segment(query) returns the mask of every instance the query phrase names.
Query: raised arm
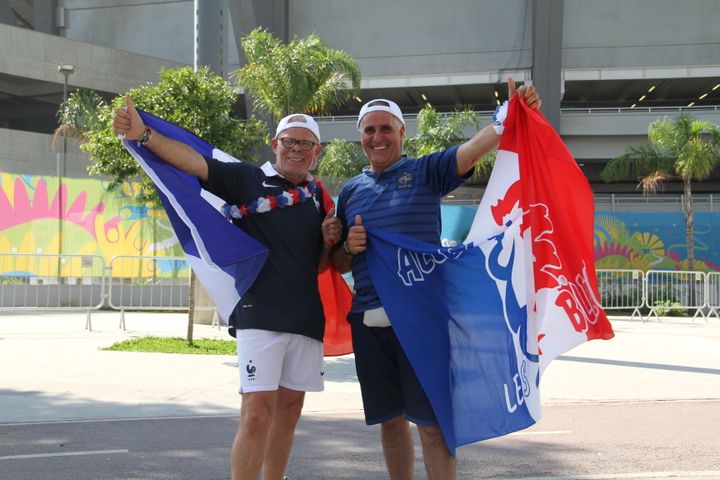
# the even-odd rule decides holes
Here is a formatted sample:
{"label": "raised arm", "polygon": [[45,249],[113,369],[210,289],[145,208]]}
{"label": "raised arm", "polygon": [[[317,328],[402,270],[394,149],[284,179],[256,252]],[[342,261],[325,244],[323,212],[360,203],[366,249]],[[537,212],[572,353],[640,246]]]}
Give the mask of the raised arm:
{"label": "raised arm", "polygon": [[[457,152],[457,172],[459,176],[463,176],[469,172],[480,160],[483,157],[498,146],[501,135],[496,132],[492,125],[488,125],[476,133],[471,139],[460,145]],[[520,96],[524,97],[526,102],[529,107],[537,110],[541,107],[542,103],[541,99],[534,86],[529,86],[523,85],[516,90],[514,79],[508,78],[508,98],[511,98],[516,93]]]}
{"label": "raised arm", "polygon": [[[169,164],[189,174],[197,177],[202,181],[206,181],[208,177],[208,171],[207,162],[197,151],[185,144],[169,138],[154,130],[150,130],[149,137],[145,146],[160,158]],[[113,120],[113,128],[116,134],[123,135],[128,140],[138,140],[144,133],[146,128],[129,95],[125,95],[126,107],[117,109]]]}

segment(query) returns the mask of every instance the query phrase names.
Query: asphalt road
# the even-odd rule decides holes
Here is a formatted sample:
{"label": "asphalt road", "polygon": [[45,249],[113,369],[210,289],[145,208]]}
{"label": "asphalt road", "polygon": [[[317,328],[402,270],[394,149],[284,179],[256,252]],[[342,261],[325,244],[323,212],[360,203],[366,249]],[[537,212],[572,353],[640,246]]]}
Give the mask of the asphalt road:
{"label": "asphalt road", "polygon": [[[543,419],[529,430],[463,447],[458,450],[458,479],[670,479],[720,479],[720,401],[695,400],[550,405],[543,407]],[[0,425],[0,477],[4,480],[172,480],[177,479],[216,480],[229,478],[229,448],[237,423],[235,416],[202,416],[191,418],[148,418],[131,420],[24,423]],[[321,479],[375,480],[386,479],[377,427],[368,427],[355,415],[312,415],[304,416],[300,424],[288,472],[291,479]],[[418,450],[415,470],[417,480],[426,478]]]}
{"label": "asphalt road", "polygon": [[[118,340],[150,335],[172,336],[185,331],[185,315],[138,312],[126,315],[127,330],[118,330],[117,312],[95,312],[92,332],[84,331],[85,317],[77,313],[0,314],[0,480],[200,480],[229,479],[229,451],[236,427],[239,407],[237,368],[234,356],[188,355],[106,351],[100,349]],[[576,347],[552,362],[542,377],[543,418],[529,430],[459,448],[458,479],[537,480],[720,479],[720,322],[713,318],[706,322],[680,318],[646,323],[614,318],[615,339],[589,342]],[[325,392],[308,394],[288,472],[291,480],[347,479],[352,480],[387,479],[379,441],[379,427],[365,427],[352,356],[325,359]],[[226,333],[208,326],[196,326],[197,337],[226,338]],[[426,479],[419,449],[416,453],[416,479]]]}

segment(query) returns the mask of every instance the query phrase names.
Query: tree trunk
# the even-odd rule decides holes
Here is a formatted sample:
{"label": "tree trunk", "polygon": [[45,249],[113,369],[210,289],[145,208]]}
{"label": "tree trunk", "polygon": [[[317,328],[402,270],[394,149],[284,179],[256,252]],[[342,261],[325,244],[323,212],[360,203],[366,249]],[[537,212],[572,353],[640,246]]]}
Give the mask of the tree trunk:
{"label": "tree trunk", "polygon": [[193,328],[194,324],[195,302],[195,288],[196,278],[195,274],[193,270],[191,270],[189,293],[188,306],[188,317],[187,336],[186,338],[188,345],[193,345]]}
{"label": "tree trunk", "polygon": [[[686,227],[687,253],[688,255],[688,270],[692,272],[694,269],[694,238],[693,215],[693,204],[691,188],[691,184],[689,179],[683,179],[684,189],[684,204]],[[688,295],[689,297],[689,305],[695,305],[696,296],[695,279],[693,274],[690,280]]]}
{"label": "tree trunk", "polygon": [[693,203],[691,188],[691,183],[689,179],[683,179],[684,189],[684,204],[686,227],[687,253],[688,257],[688,270],[694,271],[694,248]]}

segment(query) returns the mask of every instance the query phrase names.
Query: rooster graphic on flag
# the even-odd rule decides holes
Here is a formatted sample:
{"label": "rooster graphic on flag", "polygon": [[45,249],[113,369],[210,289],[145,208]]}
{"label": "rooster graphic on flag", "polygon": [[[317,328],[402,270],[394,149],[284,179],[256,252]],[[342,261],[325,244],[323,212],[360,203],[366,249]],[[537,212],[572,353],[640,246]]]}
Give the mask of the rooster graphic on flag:
{"label": "rooster graphic on flag", "polygon": [[446,248],[385,231],[368,229],[368,266],[374,284],[399,339],[430,400],[449,449],[453,456],[458,446],[510,433],[530,426],[540,419],[540,378],[549,361],[588,339],[611,339],[614,333],[599,301],[592,246],[594,204],[589,184],[559,136],[542,115],[514,97],[510,102],[495,166],[468,236],[462,245]]}

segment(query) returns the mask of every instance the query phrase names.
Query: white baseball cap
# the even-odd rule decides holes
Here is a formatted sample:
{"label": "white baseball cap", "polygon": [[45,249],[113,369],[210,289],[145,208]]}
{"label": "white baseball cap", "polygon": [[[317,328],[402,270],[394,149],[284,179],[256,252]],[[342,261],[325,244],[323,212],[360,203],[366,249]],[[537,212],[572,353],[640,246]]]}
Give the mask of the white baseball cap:
{"label": "white baseball cap", "polygon": [[315,120],[311,116],[303,114],[291,114],[281,119],[277,126],[275,138],[277,138],[282,131],[291,128],[304,128],[312,132],[320,143],[321,140],[319,127]]}
{"label": "white baseball cap", "polygon": [[402,113],[399,107],[395,102],[385,99],[374,99],[364,104],[358,116],[357,123],[357,128],[359,129],[362,118],[367,114],[374,111],[385,111],[395,116],[404,126],[405,124]]}

